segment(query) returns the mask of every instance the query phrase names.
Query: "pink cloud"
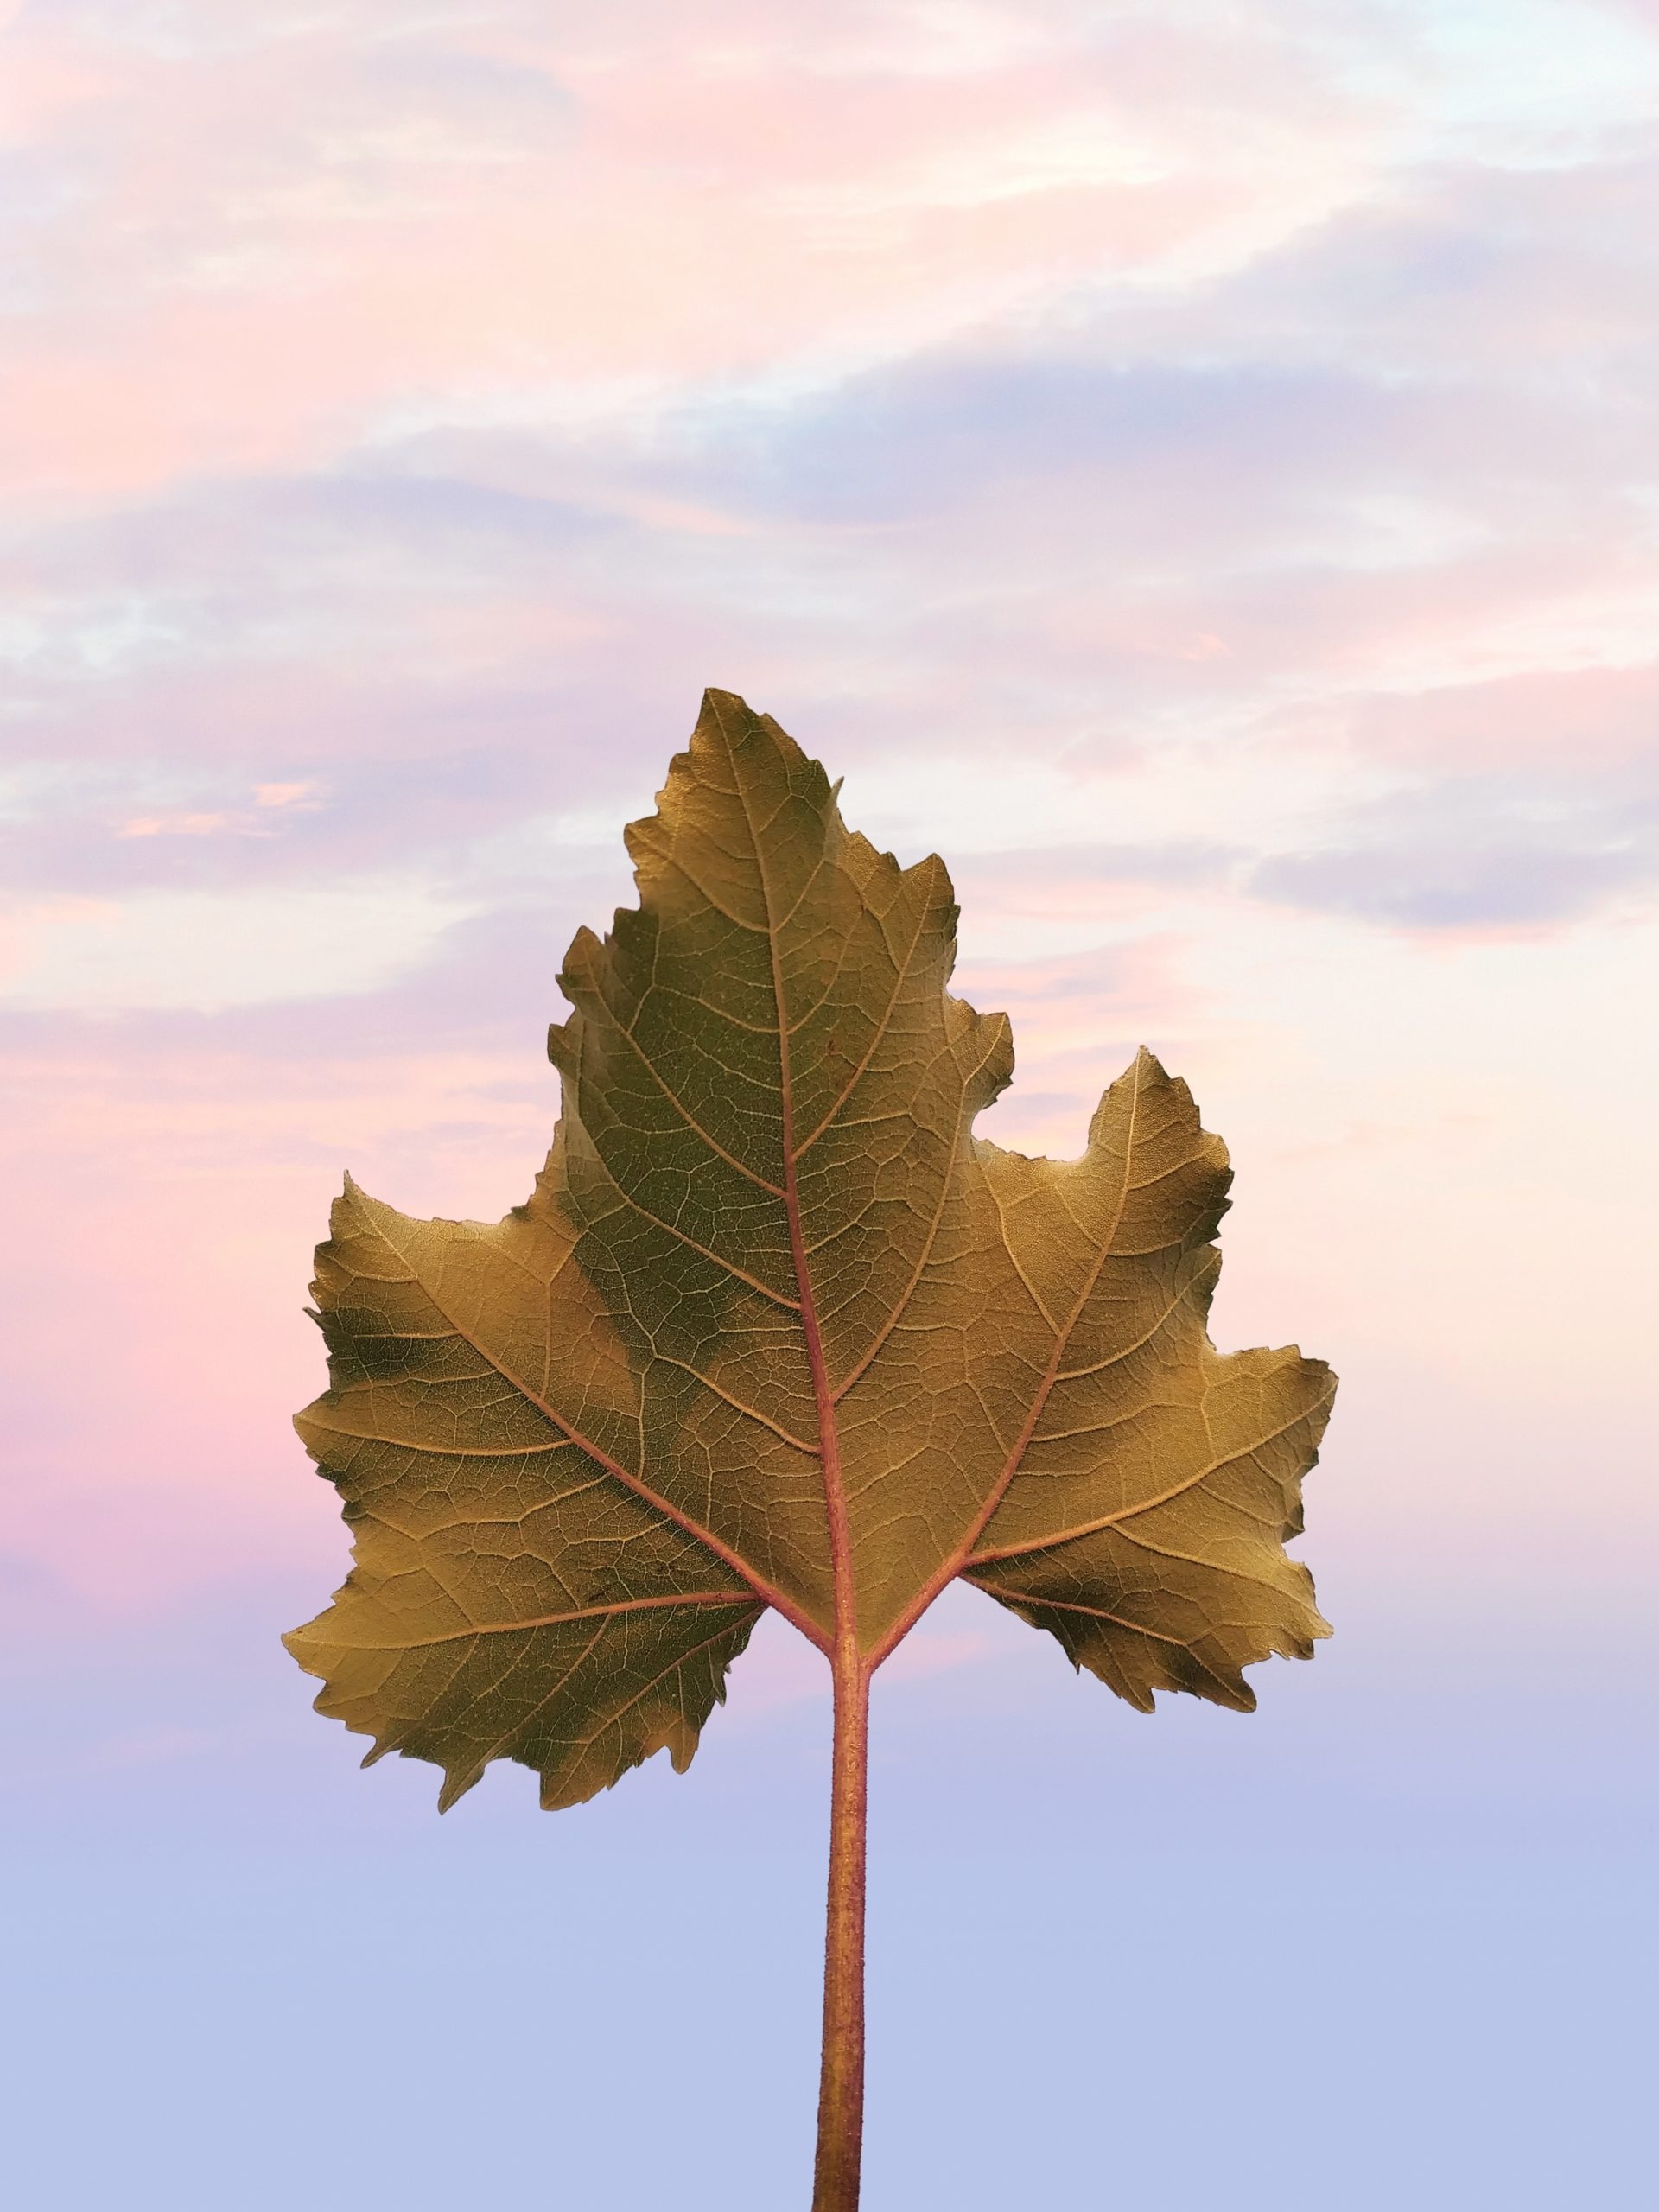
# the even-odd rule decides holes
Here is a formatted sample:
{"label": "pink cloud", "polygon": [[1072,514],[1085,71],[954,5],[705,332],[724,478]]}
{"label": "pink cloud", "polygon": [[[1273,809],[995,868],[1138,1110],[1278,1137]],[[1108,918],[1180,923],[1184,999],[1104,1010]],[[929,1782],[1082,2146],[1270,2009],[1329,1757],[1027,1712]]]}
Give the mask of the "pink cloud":
{"label": "pink cloud", "polygon": [[1356,709],[1353,731],[1359,743],[1384,759],[1418,766],[1468,772],[1542,765],[1584,773],[1634,764],[1650,755],[1659,720],[1659,663],[1630,666],[1529,669],[1525,673],[1367,699]]}
{"label": "pink cloud", "polygon": [[161,836],[213,836],[234,826],[232,817],[220,813],[187,813],[170,816],[136,817],[122,823],[116,833],[122,838],[149,837]]}
{"label": "pink cloud", "polygon": [[[843,34],[816,23],[746,48],[747,10],[689,25],[664,20],[639,41],[496,41],[496,79],[477,79],[490,40],[406,48],[404,68],[351,28],[194,54],[128,52],[86,105],[36,115],[32,156],[99,176],[99,188],[41,226],[35,270],[55,315],[13,344],[2,419],[29,429],[0,439],[0,469],[29,497],[150,486],[177,474],[315,463],[354,441],[389,409],[418,407],[444,388],[484,399],[593,385],[613,410],[635,385],[648,390],[887,355],[1046,299],[1103,271],[1233,255],[1303,224],[1311,203],[1354,188],[1374,128],[1361,107],[1311,59],[1287,58],[1282,41],[1201,24],[1093,36],[1069,10],[1056,11],[1046,57],[1010,66],[995,41],[980,66],[931,74],[868,49],[842,59]],[[537,128],[526,129],[507,60],[550,103]],[[60,50],[49,29],[13,31],[30,54]]]}

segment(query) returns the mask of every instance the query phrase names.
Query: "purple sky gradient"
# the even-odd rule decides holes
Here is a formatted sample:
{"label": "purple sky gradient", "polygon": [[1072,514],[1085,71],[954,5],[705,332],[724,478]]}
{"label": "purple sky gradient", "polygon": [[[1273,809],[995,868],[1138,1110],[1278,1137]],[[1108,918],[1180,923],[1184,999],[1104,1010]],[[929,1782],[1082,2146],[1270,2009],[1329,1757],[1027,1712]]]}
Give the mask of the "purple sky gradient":
{"label": "purple sky gradient", "polygon": [[967,1592],[917,1632],[878,1709],[870,2212],[977,2212],[1014,2196],[1357,2212],[1632,2202],[1651,1795],[1653,1007],[1659,950],[1659,11],[1640,0],[1174,0],[1167,6],[613,0],[605,7],[0,0],[0,1013],[10,1272],[1,1556],[21,2113],[29,2209],[448,2206],[461,2192],[626,2212],[667,2202],[761,2212],[802,2199],[812,2097],[825,1700],[804,1656],[763,1632],[684,1779],[657,1762],[590,1808],[542,1820],[521,1771],[498,1772],[441,1825],[429,1770],[390,1761],[366,1777],[275,1642],[340,1579],[346,1538],[287,1423],[322,1379],[303,1286],[342,1169],[405,1210],[493,1217],[525,1194],[557,1109],[543,1044],[565,944],[632,896],[622,846],[711,683],[741,690],[843,775],[848,819],[907,861],[940,850],[963,903],[961,989],[1014,1018],[1016,1084],[981,1124],[1001,1141],[1073,1154],[1097,1092],[1144,1040],[1187,1078],[1238,1167],[1217,1341],[1304,1343],[1344,1377],[1302,1546],[1338,1633],[1310,1667],[1264,1667],[1249,1721],[1169,1700],[1146,1723]]}

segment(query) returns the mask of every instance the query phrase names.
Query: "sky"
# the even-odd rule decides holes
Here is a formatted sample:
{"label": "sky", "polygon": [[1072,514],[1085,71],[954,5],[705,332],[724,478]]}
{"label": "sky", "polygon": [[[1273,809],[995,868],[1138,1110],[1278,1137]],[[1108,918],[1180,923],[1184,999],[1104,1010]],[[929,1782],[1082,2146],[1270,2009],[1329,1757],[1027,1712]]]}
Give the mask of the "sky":
{"label": "sky", "polygon": [[1653,1953],[1653,1007],[1659,939],[1659,10],[1651,0],[609,0],[604,8],[481,0],[0,0],[0,1033],[7,1249],[0,1642],[5,1662],[9,2159],[29,2210],[543,2204],[759,2212],[806,2201],[815,2073],[829,1700],[815,1655],[766,1623],[683,1778],[660,1758],[579,1811],[539,1815],[530,1776],[503,1767],[440,1822],[433,1770],[394,1759],[367,1773],[276,1642],[339,1582],[347,1540],[288,1421],[323,1382],[305,1284],[342,1170],[405,1211],[493,1219],[525,1195],[558,1109],[543,1044],[568,939],[632,898],[620,826],[645,811],[709,683],[741,692],[843,778],[847,819],[906,862],[940,851],[963,905],[960,991],[1012,1016],[1018,1070],[980,1133],[1062,1157],[1141,1042],[1186,1077],[1238,1170],[1212,1333],[1223,1347],[1299,1341],[1344,1377],[1300,1545],[1337,1632],[1310,1665],[1270,1662],[1249,1719],[1167,1698],[1145,1719],[974,1592],[949,1595],[876,1684],[867,2212],[976,2212],[1019,2198],[1348,2211],[1638,2202]]}

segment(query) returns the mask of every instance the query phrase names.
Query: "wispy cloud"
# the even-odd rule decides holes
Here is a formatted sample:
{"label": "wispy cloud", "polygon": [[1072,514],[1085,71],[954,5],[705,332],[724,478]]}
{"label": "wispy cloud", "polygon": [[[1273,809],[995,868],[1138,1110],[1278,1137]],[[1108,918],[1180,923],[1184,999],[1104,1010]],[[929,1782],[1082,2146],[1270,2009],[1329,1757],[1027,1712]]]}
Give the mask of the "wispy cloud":
{"label": "wispy cloud", "polygon": [[216,1010],[238,1004],[353,994],[378,988],[400,970],[418,963],[446,927],[468,909],[435,898],[423,886],[365,883],[341,889],[150,893],[124,900],[62,899],[15,909],[0,924],[0,1009],[58,1008],[101,1014],[122,1008]]}
{"label": "wispy cloud", "polygon": [[1649,898],[1659,880],[1659,779],[1650,769],[1630,784],[1586,791],[1581,783],[1515,778],[1449,779],[1356,812],[1326,848],[1277,856],[1261,864],[1250,880],[1255,892],[1301,906],[1418,928],[1535,927],[1565,921],[1634,893]]}

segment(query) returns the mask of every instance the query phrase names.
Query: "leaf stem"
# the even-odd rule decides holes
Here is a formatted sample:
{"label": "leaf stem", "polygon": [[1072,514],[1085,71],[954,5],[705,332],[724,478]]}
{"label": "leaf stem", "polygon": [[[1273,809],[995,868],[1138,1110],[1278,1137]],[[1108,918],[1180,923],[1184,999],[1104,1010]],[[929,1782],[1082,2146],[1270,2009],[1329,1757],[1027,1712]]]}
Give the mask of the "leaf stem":
{"label": "leaf stem", "polygon": [[852,1640],[842,1638],[833,1656],[834,1726],[820,2103],[812,2212],[857,2212],[860,2191],[864,2072],[864,1960],[869,1672]]}

